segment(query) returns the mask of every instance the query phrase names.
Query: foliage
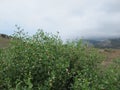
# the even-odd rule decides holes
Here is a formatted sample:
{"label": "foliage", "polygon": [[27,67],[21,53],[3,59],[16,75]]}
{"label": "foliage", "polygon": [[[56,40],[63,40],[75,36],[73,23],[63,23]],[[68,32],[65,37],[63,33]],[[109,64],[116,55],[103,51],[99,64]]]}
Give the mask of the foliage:
{"label": "foliage", "polygon": [[41,30],[38,30],[38,31],[35,35],[31,36],[27,35],[27,34],[20,30],[20,31],[16,32],[12,37],[10,46],[8,48],[4,49],[0,49],[0,89],[5,90],[119,90],[120,78],[119,79],[120,74],[115,71],[119,68],[108,69],[104,72],[100,73],[99,65],[101,64],[103,58],[102,57],[95,48],[91,48],[86,45],[82,45],[82,41],[72,42],[63,43],[59,37],[60,36],[47,33],[45,33]]}

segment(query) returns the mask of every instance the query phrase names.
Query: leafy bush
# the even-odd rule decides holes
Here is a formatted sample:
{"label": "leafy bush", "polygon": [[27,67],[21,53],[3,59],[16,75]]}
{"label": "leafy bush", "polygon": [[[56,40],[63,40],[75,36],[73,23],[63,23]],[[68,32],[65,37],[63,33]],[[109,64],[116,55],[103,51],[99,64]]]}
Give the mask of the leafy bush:
{"label": "leafy bush", "polygon": [[[99,67],[103,58],[102,57],[95,48],[90,48],[86,46],[88,45],[82,45],[82,41],[81,40],[76,42],[68,42],[64,44],[58,35],[48,34],[50,33],[45,33],[41,30],[39,30],[35,35],[31,36],[27,35],[23,31],[19,31],[14,34],[12,40],[11,38],[11,43],[9,47],[3,50],[2,48],[0,51],[0,89],[5,90],[105,90],[113,90],[112,87],[113,85],[115,89],[119,88],[119,85],[115,83],[119,80],[119,75],[114,75],[116,74],[110,72],[110,68],[107,73],[105,71],[102,75],[100,72]],[[112,81],[112,80],[117,77],[116,81]],[[108,83],[106,85],[106,82],[110,82]],[[108,75],[111,74],[110,76]]]}

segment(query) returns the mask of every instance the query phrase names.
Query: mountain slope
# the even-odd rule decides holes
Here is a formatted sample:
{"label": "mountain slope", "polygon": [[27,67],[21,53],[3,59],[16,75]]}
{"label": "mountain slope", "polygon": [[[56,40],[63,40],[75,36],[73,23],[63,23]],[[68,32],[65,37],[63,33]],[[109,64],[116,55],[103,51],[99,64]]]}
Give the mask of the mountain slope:
{"label": "mountain slope", "polygon": [[113,48],[120,49],[120,38],[113,38],[113,39],[99,40],[87,40],[89,43],[94,44],[92,45],[98,48]]}

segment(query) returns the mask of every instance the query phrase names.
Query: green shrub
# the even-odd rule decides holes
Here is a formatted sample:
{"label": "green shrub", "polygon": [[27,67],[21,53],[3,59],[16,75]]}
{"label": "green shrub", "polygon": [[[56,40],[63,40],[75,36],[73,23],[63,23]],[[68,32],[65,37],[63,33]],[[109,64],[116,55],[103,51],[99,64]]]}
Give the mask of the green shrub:
{"label": "green shrub", "polygon": [[[115,81],[111,81],[115,78],[119,76],[119,75],[115,76],[114,73],[111,74],[110,69],[102,74],[100,73],[99,66],[100,65],[103,58],[102,57],[95,48],[90,48],[86,46],[88,45],[82,45],[82,41],[81,40],[77,42],[67,42],[65,45],[60,38],[56,35],[45,33],[41,30],[39,30],[35,35],[31,36],[27,35],[23,31],[19,31],[14,34],[12,40],[11,38],[11,43],[9,47],[3,50],[1,48],[0,53],[0,89],[5,90],[103,90],[104,88],[107,90],[111,90],[118,88],[119,88],[119,84],[111,84]],[[110,88],[113,86],[115,87],[112,89]],[[118,80],[120,78],[117,78],[117,82]],[[106,82],[110,82],[108,83],[106,85]],[[109,76],[110,73],[111,75]]]}

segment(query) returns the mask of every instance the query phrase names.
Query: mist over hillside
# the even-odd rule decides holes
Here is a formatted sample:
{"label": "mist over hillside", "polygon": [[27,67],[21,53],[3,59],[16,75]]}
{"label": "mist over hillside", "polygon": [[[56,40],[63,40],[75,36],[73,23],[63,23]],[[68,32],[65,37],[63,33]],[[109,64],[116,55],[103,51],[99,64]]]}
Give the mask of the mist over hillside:
{"label": "mist over hillside", "polygon": [[120,38],[100,38],[102,39],[98,38],[100,39],[88,39],[84,40],[89,42],[88,43],[93,45],[94,47],[99,48],[111,48],[120,49]]}
{"label": "mist over hillside", "polygon": [[[98,37],[94,38],[93,36],[92,38],[86,39],[82,39],[83,43],[89,43],[90,46],[93,46],[97,48],[111,48],[120,49],[120,36],[119,38],[117,37],[106,37],[108,38],[100,37],[96,38]],[[6,34],[0,34],[0,48],[3,47],[9,46],[8,45],[10,41],[11,36],[10,36]]]}

